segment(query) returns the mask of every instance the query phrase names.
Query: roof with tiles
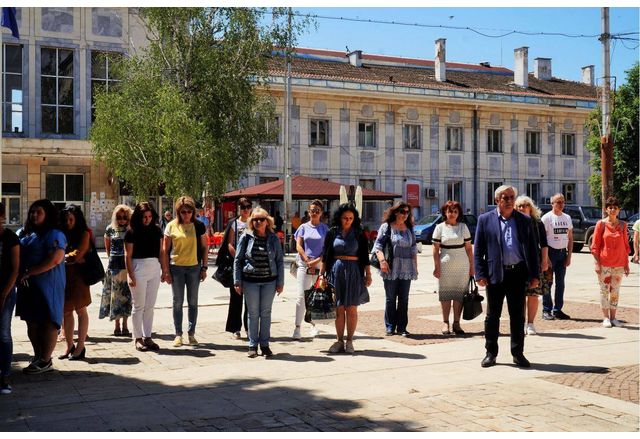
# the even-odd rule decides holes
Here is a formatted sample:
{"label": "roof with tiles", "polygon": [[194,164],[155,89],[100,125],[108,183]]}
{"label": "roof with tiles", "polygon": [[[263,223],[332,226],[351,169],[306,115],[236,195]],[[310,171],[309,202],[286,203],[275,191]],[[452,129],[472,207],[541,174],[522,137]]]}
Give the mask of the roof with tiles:
{"label": "roof with tiles", "polygon": [[[597,100],[597,88],[587,84],[555,78],[548,80],[537,79],[533,74],[529,74],[529,86],[525,89],[513,83],[513,71],[503,67],[494,67],[479,65],[447,62],[446,82],[440,82],[435,80],[434,61],[430,60],[363,54],[361,68],[351,65],[345,52],[314,49],[297,48],[291,64],[292,76],[300,78],[332,80],[388,85],[415,87],[456,91],[491,93],[566,99]],[[280,53],[275,52],[270,61],[270,74],[277,76],[285,76],[285,70]]]}

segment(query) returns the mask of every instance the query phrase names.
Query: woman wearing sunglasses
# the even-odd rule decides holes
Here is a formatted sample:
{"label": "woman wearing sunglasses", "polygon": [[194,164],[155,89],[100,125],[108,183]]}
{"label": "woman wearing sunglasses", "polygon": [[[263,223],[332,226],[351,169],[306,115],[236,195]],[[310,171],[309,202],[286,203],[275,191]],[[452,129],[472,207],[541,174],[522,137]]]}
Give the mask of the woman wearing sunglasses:
{"label": "woman wearing sunglasses", "polygon": [[[236,248],[240,238],[246,230],[252,208],[251,202],[247,198],[241,197],[238,202],[238,217],[230,222],[225,232],[223,241],[227,245],[222,245],[216,261],[216,265],[220,265],[219,261],[223,261],[229,256],[232,261],[236,254]],[[241,330],[243,323],[246,332],[248,332],[247,315],[246,305],[243,314],[243,295],[237,293],[234,286],[231,286],[229,292],[230,295],[228,313],[226,324],[226,332],[231,332],[236,339],[241,339]]]}
{"label": "woman wearing sunglasses", "polygon": [[255,358],[258,354],[258,345],[264,357],[269,358],[274,355],[269,346],[272,305],[276,294],[280,294],[283,290],[284,282],[284,259],[282,247],[279,239],[274,230],[274,221],[263,208],[258,207],[253,209],[247,229],[239,241],[234,261],[234,288],[238,295],[244,294],[248,316],[249,348],[248,357]]}
{"label": "woman wearing sunglasses", "polygon": [[463,221],[463,211],[459,202],[449,200],[441,208],[441,214],[446,220],[436,226],[432,237],[433,246],[434,270],[433,274],[438,280],[439,299],[441,304],[443,320],[442,333],[446,335],[450,334],[449,318],[452,302],[454,319],[452,330],[457,335],[465,335],[460,325],[460,319],[462,312],[463,296],[469,285],[469,278],[474,276],[473,254],[470,231]]}
{"label": "woman wearing sunglasses", "polygon": [[130,222],[132,210],[129,206],[122,204],[115,207],[112,214],[111,223],[107,226],[104,236],[105,249],[109,260],[104,283],[99,314],[100,320],[108,316],[111,321],[115,320],[115,326],[113,335],[130,337],[131,333],[128,328],[127,321],[132,312],[131,293],[127,279],[127,272],[125,264],[124,237]]}
{"label": "woman wearing sunglasses", "polygon": [[188,308],[188,345],[198,345],[195,335],[198,311],[198,298],[199,284],[205,279],[208,266],[208,245],[205,233],[206,226],[195,218],[196,213],[195,202],[191,197],[183,196],[177,199],[175,203],[175,219],[168,223],[164,232],[162,252],[165,267],[169,267],[169,270],[163,273],[163,280],[172,286],[173,300],[173,319],[175,331],[174,347],[179,347],[183,345],[183,309],[185,290],[186,289]]}
{"label": "woman wearing sunglasses", "polygon": [[[417,264],[417,252],[416,239],[413,230],[413,220],[410,204],[403,202],[398,202],[386,211],[384,222],[380,227],[376,241],[373,248],[380,263],[380,271],[383,279],[386,297],[384,321],[386,328],[386,335],[400,334],[405,337],[410,334],[407,330],[408,318],[408,303],[411,280],[416,280],[418,275]],[[392,260],[386,260],[384,248],[390,246],[388,253]]]}
{"label": "woman wearing sunglasses", "polygon": [[[328,230],[328,226],[320,221],[323,211],[323,203],[316,199],[310,203],[309,208],[310,220],[299,227],[296,231],[294,237],[296,244],[297,253],[296,260],[298,266],[297,275],[297,289],[295,327],[292,338],[296,340],[301,340],[301,332],[300,328],[306,309],[304,298],[304,291],[310,288],[317,277],[319,273],[319,268],[322,257],[324,242]],[[310,331],[310,336],[315,337],[318,333],[314,323]]]}

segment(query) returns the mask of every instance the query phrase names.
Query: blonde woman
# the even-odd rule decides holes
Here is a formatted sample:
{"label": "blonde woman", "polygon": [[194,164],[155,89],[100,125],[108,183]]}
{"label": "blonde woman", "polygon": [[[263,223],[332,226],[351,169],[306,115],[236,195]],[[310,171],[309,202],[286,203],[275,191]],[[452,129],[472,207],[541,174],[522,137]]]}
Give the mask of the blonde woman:
{"label": "blonde woman", "polygon": [[105,277],[99,314],[100,319],[107,317],[112,321],[116,321],[113,335],[130,337],[131,335],[127,325],[128,317],[131,316],[132,308],[131,292],[128,283],[125,261],[124,236],[131,220],[132,210],[128,205],[120,204],[113,209],[111,223],[107,226],[104,236],[104,245],[109,262]]}
{"label": "blonde woman", "polygon": [[186,195],[177,199],[175,203],[175,219],[168,223],[165,230],[162,248],[162,255],[164,262],[164,267],[169,267],[168,271],[163,272],[163,279],[172,286],[173,300],[173,317],[175,332],[174,347],[179,347],[183,345],[182,330],[184,295],[186,286],[188,309],[188,344],[193,346],[199,344],[195,337],[198,309],[198,297],[199,283],[205,280],[208,266],[208,247],[205,225],[194,217],[196,209],[194,200]]}
{"label": "blonde woman", "polygon": [[269,358],[274,355],[269,346],[272,305],[276,294],[280,294],[283,290],[284,282],[284,268],[283,251],[278,237],[274,231],[274,221],[263,208],[257,207],[252,212],[245,232],[240,239],[237,246],[234,262],[234,287],[237,294],[244,294],[246,306],[248,312],[249,346],[248,357],[253,358],[258,357],[258,345],[264,357]]}
{"label": "blonde woman", "polygon": [[526,310],[527,324],[525,330],[526,335],[533,335],[537,334],[534,324],[535,317],[539,306],[539,297],[550,292],[550,284],[544,281],[542,274],[546,271],[549,265],[548,250],[548,245],[544,225],[541,221],[542,212],[535,204],[530,197],[521,195],[516,198],[515,205],[515,209],[532,218],[534,236],[537,247],[539,249],[540,267],[541,271],[540,278],[541,281],[539,286],[534,288],[527,288],[525,292],[526,296]]}

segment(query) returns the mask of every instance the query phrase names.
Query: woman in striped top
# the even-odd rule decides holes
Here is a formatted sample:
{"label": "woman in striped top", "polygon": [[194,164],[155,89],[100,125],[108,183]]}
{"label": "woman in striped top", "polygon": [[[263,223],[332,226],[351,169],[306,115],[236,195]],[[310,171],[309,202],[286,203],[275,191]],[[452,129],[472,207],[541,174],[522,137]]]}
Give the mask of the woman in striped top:
{"label": "woman in striped top", "polygon": [[274,232],[274,221],[263,208],[258,207],[253,210],[245,232],[239,240],[234,261],[234,283],[235,291],[239,294],[244,294],[248,316],[249,348],[248,357],[255,358],[258,354],[258,344],[263,355],[268,358],[274,356],[269,346],[272,307],[276,292],[278,296],[283,290],[284,282],[284,262],[282,246],[278,237]]}

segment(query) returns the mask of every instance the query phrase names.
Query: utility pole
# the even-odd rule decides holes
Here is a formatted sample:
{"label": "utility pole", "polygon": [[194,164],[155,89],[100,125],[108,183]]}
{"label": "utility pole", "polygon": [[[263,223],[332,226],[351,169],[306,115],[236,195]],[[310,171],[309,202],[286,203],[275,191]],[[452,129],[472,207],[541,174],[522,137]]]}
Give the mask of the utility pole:
{"label": "utility pole", "polygon": [[604,213],[606,197],[613,195],[613,144],[610,136],[611,132],[610,119],[610,98],[611,88],[610,83],[611,79],[610,74],[610,40],[611,36],[609,30],[609,8],[604,6],[601,10],[602,28],[602,33],[599,39],[602,44],[602,58],[604,71],[602,97],[601,100],[602,122],[601,151],[601,165],[602,201],[601,205]]}
{"label": "utility pole", "polygon": [[283,189],[283,202],[284,218],[285,244],[290,241],[289,237],[291,233],[290,210],[292,202],[290,166],[289,163],[290,139],[291,96],[291,55],[292,49],[291,45],[292,19],[292,9],[289,7],[288,16],[288,29],[286,53],[286,69],[285,92],[285,97],[284,108],[285,112],[284,123],[284,174]]}

